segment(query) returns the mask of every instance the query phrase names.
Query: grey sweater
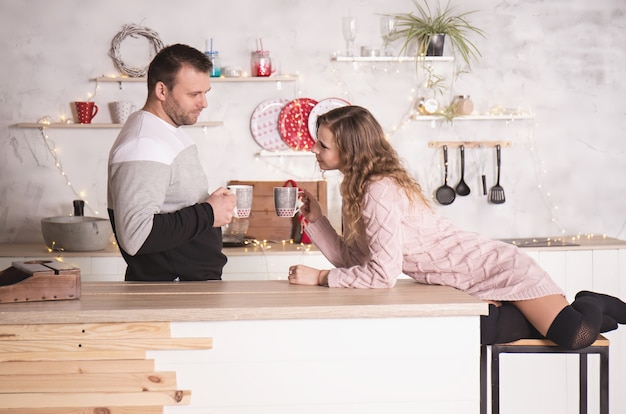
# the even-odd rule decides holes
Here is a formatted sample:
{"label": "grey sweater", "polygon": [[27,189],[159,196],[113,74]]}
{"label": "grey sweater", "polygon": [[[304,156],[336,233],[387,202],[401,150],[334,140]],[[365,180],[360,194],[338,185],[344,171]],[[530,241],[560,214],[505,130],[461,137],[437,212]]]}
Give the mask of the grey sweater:
{"label": "grey sweater", "polygon": [[200,162],[195,143],[179,128],[175,128],[149,112],[139,111],[130,116],[114,143],[109,155],[108,178],[108,207],[112,225],[122,254],[127,263],[126,280],[151,281],[220,279],[226,258],[221,251],[222,247],[221,228],[213,228],[213,211],[210,205],[204,201],[208,196],[208,181]]}

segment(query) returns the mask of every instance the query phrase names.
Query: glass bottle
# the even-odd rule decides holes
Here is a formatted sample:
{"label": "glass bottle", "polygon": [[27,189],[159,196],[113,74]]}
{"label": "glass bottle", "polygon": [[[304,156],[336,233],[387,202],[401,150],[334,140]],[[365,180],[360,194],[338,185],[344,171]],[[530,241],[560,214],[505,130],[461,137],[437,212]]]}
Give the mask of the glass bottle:
{"label": "glass bottle", "polygon": [[258,50],[251,53],[251,77],[269,77],[272,72],[272,67],[270,53],[268,50]]}
{"label": "glass bottle", "polygon": [[204,53],[206,53],[213,65],[211,71],[210,76],[213,77],[220,77],[221,75],[221,62],[218,51],[209,51]]}

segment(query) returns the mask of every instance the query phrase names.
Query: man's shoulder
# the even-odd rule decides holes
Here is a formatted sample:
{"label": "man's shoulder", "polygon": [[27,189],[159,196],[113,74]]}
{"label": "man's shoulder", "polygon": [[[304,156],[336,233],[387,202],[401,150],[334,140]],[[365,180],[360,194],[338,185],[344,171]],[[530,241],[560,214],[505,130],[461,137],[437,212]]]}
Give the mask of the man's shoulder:
{"label": "man's shoulder", "polygon": [[134,161],[154,161],[169,164],[186,148],[193,144],[189,141],[182,140],[175,128],[170,128],[159,118],[145,111],[140,111],[131,116],[117,138],[111,150],[111,163]]}

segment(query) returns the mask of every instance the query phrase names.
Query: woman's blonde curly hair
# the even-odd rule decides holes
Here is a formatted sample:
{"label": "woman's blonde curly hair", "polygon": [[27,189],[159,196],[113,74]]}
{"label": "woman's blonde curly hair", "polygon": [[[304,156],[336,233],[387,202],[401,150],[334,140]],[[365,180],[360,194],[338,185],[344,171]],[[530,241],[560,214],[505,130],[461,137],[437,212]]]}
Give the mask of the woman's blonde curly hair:
{"label": "woman's blonde curly hair", "polygon": [[420,186],[403,165],[397,153],[386,138],[381,126],[369,111],[359,106],[345,106],[330,111],[318,117],[317,122],[317,128],[323,125],[331,131],[338,147],[340,156],[340,170],[344,176],[340,188],[343,203],[342,210],[344,220],[344,241],[353,242],[360,234],[359,224],[362,217],[363,197],[370,181],[386,177],[390,178],[398,184],[404,191],[412,204],[418,199],[430,206],[429,202],[423,193]]}

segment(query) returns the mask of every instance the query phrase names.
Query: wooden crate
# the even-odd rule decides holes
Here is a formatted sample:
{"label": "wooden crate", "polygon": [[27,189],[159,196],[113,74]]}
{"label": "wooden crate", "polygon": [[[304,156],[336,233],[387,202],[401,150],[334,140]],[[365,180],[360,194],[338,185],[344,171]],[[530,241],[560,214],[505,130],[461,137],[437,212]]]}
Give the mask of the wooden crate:
{"label": "wooden crate", "polygon": [[0,272],[0,303],[44,301],[79,299],[81,290],[80,279],[80,269],[56,260],[34,260],[32,261],[13,262],[12,266]]}
{"label": "wooden crate", "polygon": [[[249,219],[250,223],[245,237],[260,240],[271,240],[278,241],[294,239],[299,240],[299,232],[300,228],[297,216],[293,218],[282,218],[277,216],[274,209],[273,192],[273,188],[285,185],[285,181],[241,181],[236,180],[228,182],[228,185],[253,185],[253,197],[252,210]],[[310,192],[319,200],[324,214],[327,214],[327,188],[326,181],[299,181],[298,187],[303,188]]]}

